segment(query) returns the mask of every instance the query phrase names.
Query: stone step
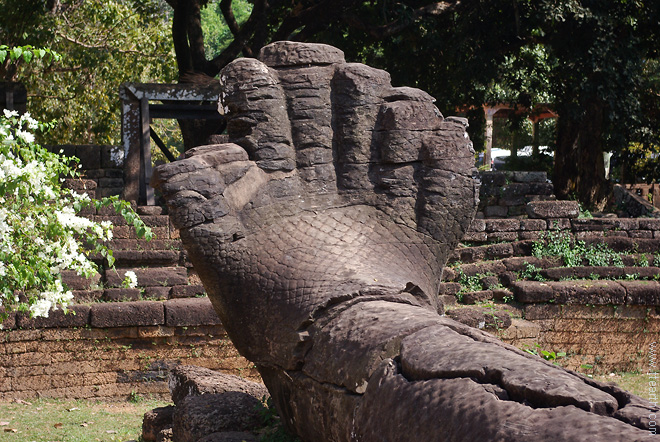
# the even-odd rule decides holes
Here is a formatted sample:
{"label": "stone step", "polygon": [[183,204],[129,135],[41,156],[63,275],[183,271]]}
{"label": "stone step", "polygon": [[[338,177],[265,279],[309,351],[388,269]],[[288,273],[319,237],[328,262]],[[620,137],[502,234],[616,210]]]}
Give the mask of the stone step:
{"label": "stone step", "polygon": [[652,266],[626,266],[622,267],[604,266],[581,266],[579,267],[563,267],[544,269],[538,272],[542,277],[548,280],[557,281],[569,279],[583,279],[587,280],[610,279],[624,280],[627,278],[634,278],[643,280],[652,279],[656,279],[660,277],[660,268]]}
{"label": "stone step", "polygon": [[174,266],[182,263],[182,252],[174,250],[113,250],[113,256],[115,259],[115,265],[119,267],[144,266]]}
{"label": "stone step", "polygon": [[141,239],[126,239],[116,238],[107,243],[108,247],[114,251],[121,250],[134,250],[138,251],[159,250],[182,251],[183,249],[181,242],[177,239],[173,240],[167,239],[155,239],[148,241]]}
{"label": "stone step", "polygon": [[183,267],[167,266],[169,267],[150,267],[144,268],[128,267],[113,269],[106,269],[104,272],[104,282],[107,287],[121,287],[127,271],[132,271],[137,275],[138,287],[149,287],[156,286],[169,287],[177,285],[188,285],[188,278],[187,269]]}
{"label": "stone step", "polygon": [[637,274],[640,279],[650,279],[655,277],[658,272],[657,260],[654,255],[646,254],[619,254],[624,267],[610,266],[589,266],[587,262],[580,266],[566,267],[560,258],[549,257],[541,258],[530,256],[524,256],[493,260],[486,260],[455,266],[446,267],[443,272],[443,282],[456,282],[460,277],[461,273],[467,276],[472,276],[491,273],[499,275],[505,272],[519,272],[527,269],[530,265],[540,270],[540,275],[547,279],[578,278],[590,279],[593,274],[605,278],[621,278],[631,274]]}
{"label": "stone step", "polygon": [[656,306],[660,305],[660,282],[656,281],[620,280],[616,281],[608,280],[572,280],[568,281],[550,281],[546,282],[530,281],[516,281],[510,287],[517,301],[523,303],[551,303],[573,305],[643,305]]}

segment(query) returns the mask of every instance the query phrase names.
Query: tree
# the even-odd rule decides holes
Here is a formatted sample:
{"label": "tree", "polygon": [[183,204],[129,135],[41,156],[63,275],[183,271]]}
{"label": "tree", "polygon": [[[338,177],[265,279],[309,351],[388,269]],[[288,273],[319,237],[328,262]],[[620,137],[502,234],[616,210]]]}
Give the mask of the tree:
{"label": "tree", "polygon": [[[250,15],[241,25],[234,12],[238,7],[245,11],[245,1],[221,0],[217,6],[231,34],[231,40],[221,52],[209,57],[206,51],[202,22],[202,10],[209,0],[166,0],[173,10],[172,34],[175,48],[180,82],[202,82],[214,77],[229,63],[239,56],[256,57],[263,46],[276,40],[318,41],[332,43],[339,41],[346,44],[337,45],[343,49],[348,46],[349,39],[340,36],[341,30],[347,27],[365,33],[371,31],[375,34],[368,43],[362,42],[359,46],[368,50],[380,39],[399,33],[417,23],[419,18],[447,13],[461,2],[455,0],[444,2],[422,2],[414,0],[406,0],[399,3],[378,2],[384,13],[383,20],[371,23],[361,19],[370,15],[373,2],[350,0],[306,0],[295,2],[284,0],[253,0]],[[199,124],[191,124],[181,121],[185,147],[188,149],[202,142],[197,135],[207,132],[200,129]]]}
{"label": "tree", "polygon": [[92,0],[80,2],[0,0],[3,13],[0,17],[0,42],[10,46],[29,44],[47,47],[63,55],[61,62],[30,63],[24,66],[6,63],[0,67],[0,74],[8,81],[21,80],[29,91],[29,112],[46,121],[57,119],[60,123],[40,140],[48,144],[75,143],[118,144],[120,136],[120,102],[118,94],[119,85],[125,81],[172,82],[176,76],[174,54],[167,15],[169,6],[157,0],[140,1],[126,0]]}

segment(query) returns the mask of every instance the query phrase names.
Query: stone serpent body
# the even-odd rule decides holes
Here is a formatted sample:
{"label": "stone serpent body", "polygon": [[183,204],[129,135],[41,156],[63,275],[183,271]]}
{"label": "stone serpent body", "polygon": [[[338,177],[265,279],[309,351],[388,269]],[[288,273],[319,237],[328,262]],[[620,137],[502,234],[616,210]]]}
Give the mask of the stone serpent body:
{"label": "stone serpent body", "polygon": [[443,118],[429,95],[418,89],[392,87],[387,72],[345,61],[340,50],[326,45],[278,42],[263,48],[259,59],[238,59],[222,71],[223,105],[228,115],[229,144],[202,146],[187,152],[186,159],[157,168],[151,182],[165,197],[171,217],[221,319],[239,352],[256,364],[287,426],[305,441],[634,441],[659,440],[648,432],[649,416],[659,408],[615,387],[604,385],[560,368],[503,343],[489,335],[442,316],[437,311],[438,286],[446,260],[473,219],[478,198],[473,151],[463,118]]}

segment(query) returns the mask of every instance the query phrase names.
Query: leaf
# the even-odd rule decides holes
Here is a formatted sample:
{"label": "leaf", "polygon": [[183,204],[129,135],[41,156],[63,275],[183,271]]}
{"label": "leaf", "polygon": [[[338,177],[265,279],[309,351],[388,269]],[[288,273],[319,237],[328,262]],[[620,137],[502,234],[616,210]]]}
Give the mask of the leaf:
{"label": "leaf", "polygon": [[13,428],[6,428],[5,427],[4,432],[9,433],[17,433],[18,431],[17,429]]}
{"label": "leaf", "polygon": [[42,49],[38,49],[36,54],[39,58],[43,58],[46,54],[46,50]]}
{"label": "leaf", "polygon": [[3,63],[5,60],[7,56],[8,51],[3,49],[4,50],[0,50],[0,63]]}
{"label": "leaf", "polygon": [[6,426],[10,425],[10,422],[0,422],[0,426]]}
{"label": "leaf", "polygon": [[53,428],[59,429],[63,427],[63,423],[57,423],[53,425],[55,427]]}
{"label": "leaf", "polygon": [[22,54],[23,60],[27,63],[29,63],[33,57],[33,53],[30,51],[24,51]]}
{"label": "leaf", "polygon": [[16,61],[22,54],[23,53],[23,49],[20,47],[16,47],[12,49],[10,53],[10,57],[12,61]]}

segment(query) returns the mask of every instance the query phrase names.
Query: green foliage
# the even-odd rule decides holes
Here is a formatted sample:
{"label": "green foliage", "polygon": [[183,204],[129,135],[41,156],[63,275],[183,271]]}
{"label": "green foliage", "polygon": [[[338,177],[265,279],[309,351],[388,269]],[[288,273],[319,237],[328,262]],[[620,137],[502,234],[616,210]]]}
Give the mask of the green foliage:
{"label": "green foliage", "polygon": [[610,266],[623,267],[623,262],[619,254],[615,252],[605,243],[597,243],[583,248],[584,258],[590,266]]}
{"label": "green foliage", "polygon": [[[29,92],[28,111],[46,121],[57,120],[61,123],[38,140],[45,144],[119,144],[120,130],[120,112],[119,85],[124,82],[172,82],[177,74],[166,6],[158,0],[149,0],[138,2],[118,0],[94,0],[64,4],[52,11],[46,11],[43,2],[30,1],[0,0],[3,11],[13,8],[12,13],[0,15],[0,42],[29,49],[26,43],[43,47],[43,56],[39,49],[30,50],[34,57],[39,57],[41,61],[13,67],[5,64],[0,72],[7,80],[22,81]],[[20,24],[12,22],[14,14],[22,17]],[[63,55],[60,60],[55,54]]]}
{"label": "green foliage", "polygon": [[526,345],[524,349],[527,353],[539,356],[548,361],[555,363],[558,359],[566,357],[566,352],[558,352],[543,350],[541,346],[537,343],[534,343],[534,347],[530,347]]}
{"label": "green foliage", "polygon": [[278,414],[271,397],[265,398],[262,398],[262,403],[257,409],[262,421],[263,428],[257,430],[260,434],[259,442],[300,442],[300,439],[286,432],[281,422],[281,418]]}
{"label": "green foliage", "polygon": [[[209,2],[201,11],[202,28],[204,35],[204,43],[205,53],[212,58],[218,55],[226,49],[233,40],[233,34],[227,25],[220,8],[220,2]],[[233,0],[231,4],[234,16],[239,26],[243,25],[249,17],[252,10],[252,4],[245,0]]]}
{"label": "green foliage", "polygon": [[584,242],[580,241],[573,241],[571,235],[564,231],[557,231],[553,232],[546,232],[544,236],[533,243],[532,251],[532,255],[538,258],[549,257],[554,257],[561,258],[565,265],[569,267],[577,266],[581,264],[584,251]]}
{"label": "green foliage", "polygon": [[577,240],[573,240],[570,234],[564,231],[558,231],[554,232],[547,232],[545,236],[533,243],[532,250],[532,255],[538,258],[549,257],[561,258],[565,266],[570,267],[580,266],[585,260],[589,266],[611,266],[623,267],[623,263],[620,255],[615,252],[605,243],[599,243],[587,245],[583,241]]}
{"label": "green foliage", "polygon": [[[481,273],[471,276],[466,275],[461,269],[458,270],[459,276],[457,281],[461,286],[461,288],[457,294],[458,299],[461,300],[464,294],[483,290],[483,285],[481,280],[485,277],[490,276],[494,276],[492,272]],[[488,289],[500,288],[502,286],[498,284],[494,286],[489,286]]]}
{"label": "green foliage", "polygon": [[61,270],[75,270],[80,276],[89,277],[97,272],[96,266],[88,256],[93,253],[106,257],[110,267],[115,260],[106,242],[112,239],[112,223],[105,221],[98,223],[76,215],[82,208],[112,206],[133,226],[141,237],[151,240],[152,234],[135,213],[128,202],[112,198],[93,200],[88,196],[62,187],[63,178],[77,178],[74,158],[60,157],[35,143],[32,131],[46,129],[52,126],[39,123],[26,114],[19,117],[17,113],[6,111],[0,119],[0,305],[4,309],[1,316],[12,310],[24,311],[33,316],[47,316],[51,308],[64,307],[73,297],[62,282]]}
{"label": "green foliage", "polygon": [[525,263],[525,269],[519,273],[519,277],[524,280],[533,280],[542,282],[547,280],[540,274],[541,269],[529,263]]}
{"label": "green foliage", "polygon": [[46,63],[59,62],[62,56],[48,48],[36,48],[30,45],[11,47],[11,48],[6,45],[0,45],[0,63],[3,63],[7,62],[17,67],[23,63],[30,63],[34,60],[42,60]]}

